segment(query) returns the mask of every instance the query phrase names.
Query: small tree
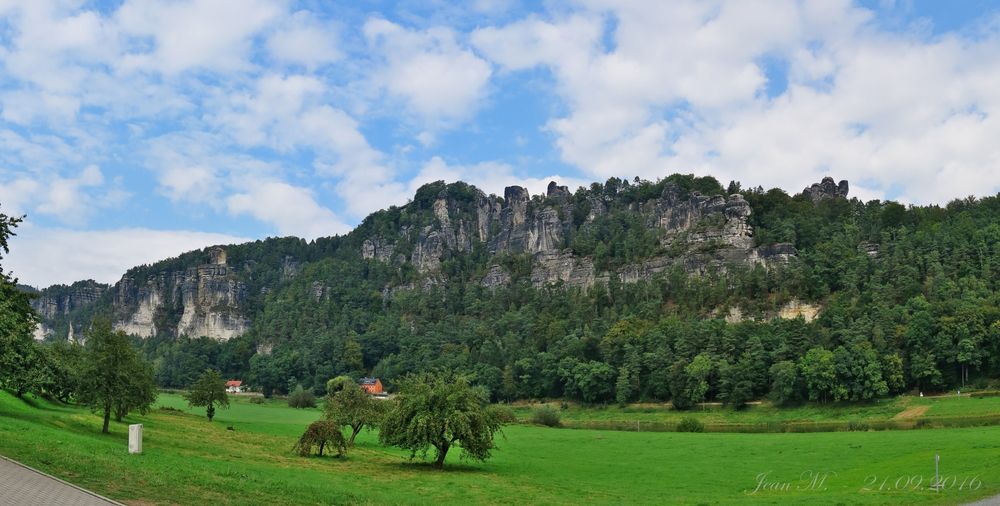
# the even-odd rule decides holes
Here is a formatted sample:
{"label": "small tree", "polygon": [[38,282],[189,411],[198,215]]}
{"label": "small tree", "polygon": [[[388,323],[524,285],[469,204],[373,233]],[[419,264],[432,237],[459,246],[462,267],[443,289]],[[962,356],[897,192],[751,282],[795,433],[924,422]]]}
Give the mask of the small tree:
{"label": "small tree", "polygon": [[494,435],[502,429],[503,418],[497,410],[489,408],[484,390],[470,387],[467,377],[453,373],[424,373],[408,376],[399,382],[399,393],[395,404],[387,414],[381,426],[380,437],[382,443],[410,450],[412,459],[419,453],[424,458],[431,447],[436,450],[435,467],[442,468],[449,449],[457,443],[462,447],[463,457],[478,460],[488,459],[494,446]]}
{"label": "small tree", "polygon": [[205,407],[208,420],[211,422],[214,417],[216,405],[222,408],[229,408],[229,400],[226,391],[225,382],[218,371],[210,369],[206,369],[191,387],[185,397],[190,407]]}
{"label": "small tree", "polygon": [[150,386],[152,382],[152,367],[140,357],[129,341],[127,336],[121,331],[113,332],[110,321],[96,318],[87,334],[84,362],[84,371],[81,375],[79,399],[81,403],[103,413],[103,433],[108,433],[110,418],[113,412],[125,414],[133,408],[145,413],[155,400],[155,392]]}
{"label": "small tree", "polygon": [[346,455],[347,449],[347,444],[339,426],[336,422],[328,420],[319,420],[309,425],[304,433],[297,442],[294,448],[297,453],[302,456],[307,456],[311,454],[314,448],[318,448],[318,455],[322,457],[325,447],[332,447],[336,448],[338,457]]}
{"label": "small tree", "polygon": [[348,379],[346,382],[332,380],[328,383],[328,387],[335,387],[329,391],[325,405],[326,418],[334,422],[339,426],[348,426],[352,429],[347,443],[353,445],[356,437],[363,428],[376,428],[383,413],[386,402],[375,399],[352,381]]}

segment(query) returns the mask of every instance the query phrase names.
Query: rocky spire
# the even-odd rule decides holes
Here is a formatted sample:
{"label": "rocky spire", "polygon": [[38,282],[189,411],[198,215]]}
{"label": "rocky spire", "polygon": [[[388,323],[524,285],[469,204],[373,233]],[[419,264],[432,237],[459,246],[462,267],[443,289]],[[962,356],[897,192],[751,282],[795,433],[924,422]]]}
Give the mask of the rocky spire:
{"label": "rocky spire", "polygon": [[820,183],[816,183],[804,189],[802,194],[809,198],[814,203],[824,200],[839,198],[847,198],[849,190],[849,184],[847,180],[843,180],[838,183],[834,182],[833,178],[829,177],[824,177]]}

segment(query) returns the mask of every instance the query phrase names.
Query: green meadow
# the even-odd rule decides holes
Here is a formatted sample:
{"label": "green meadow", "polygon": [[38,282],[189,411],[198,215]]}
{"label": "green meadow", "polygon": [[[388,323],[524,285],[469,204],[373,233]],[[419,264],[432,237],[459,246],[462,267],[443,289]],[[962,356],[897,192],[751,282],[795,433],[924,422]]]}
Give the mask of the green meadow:
{"label": "green meadow", "polygon": [[[24,402],[0,392],[0,453],[125,503],[138,504],[622,504],[722,504],[750,502],[760,504],[957,504],[1000,493],[1000,427],[793,434],[684,433],[571,430],[521,425],[507,426],[492,459],[484,463],[466,463],[451,454],[444,472],[410,460],[405,452],[379,446],[375,433],[364,433],[346,458],[293,456],[291,446],[307,424],[321,416],[320,409],[294,410],[275,400],[258,405],[239,397],[210,424],[199,410],[190,410],[177,394],[161,394],[157,409],[144,416],[129,416],[128,423],[144,423],[144,454],[127,455],[127,425],[113,423],[111,435],[100,434],[100,418],[86,410],[33,399]],[[996,408],[995,399],[909,399],[906,406],[874,407],[871,416],[893,416],[915,404],[949,416]],[[948,478],[946,490],[930,491],[935,451],[941,454],[942,475]],[[623,409],[570,408],[566,417],[582,419]],[[742,413],[706,410],[705,416],[753,417],[753,409]],[[800,408],[799,415],[820,417],[822,408]],[[640,408],[628,408],[649,416],[673,416]]]}
{"label": "green meadow", "polygon": [[[972,422],[994,418],[1000,423],[1000,397],[952,396],[934,397],[901,396],[867,403],[832,403],[824,405],[812,404],[796,407],[776,407],[767,402],[751,404],[741,411],[717,405],[707,405],[687,411],[676,411],[667,404],[636,404],[620,407],[616,405],[590,406],[555,401],[546,404],[559,408],[563,425],[567,427],[608,426],[620,425],[623,429],[634,430],[638,421],[640,429],[656,430],[657,424],[673,424],[687,417],[694,417],[706,424],[709,430],[714,428],[724,432],[733,425],[787,423],[807,427],[813,423],[821,427],[860,421],[872,424],[883,422],[923,421],[931,425],[965,421]],[[529,419],[533,410],[544,403],[518,403],[512,407],[519,418]]]}

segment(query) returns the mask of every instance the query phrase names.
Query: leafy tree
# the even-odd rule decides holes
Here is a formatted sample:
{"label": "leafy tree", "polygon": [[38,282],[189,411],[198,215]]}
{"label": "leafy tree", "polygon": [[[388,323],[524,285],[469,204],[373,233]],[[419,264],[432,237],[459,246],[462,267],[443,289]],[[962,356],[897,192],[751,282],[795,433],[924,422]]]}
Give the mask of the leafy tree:
{"label": "leafy tree", "polygon": [[386,401],[379,400],[368,394],[357,384],[347,378],[347,382],[331,380],[332,389],[328,389],[328,394],[325,405],[326,418],[334,422],[339,426],[347,426],[351,428],[351,433],[348,439],[348,444],[353,445],[356,437],[364,427],[372,428],[377,427],[384,411],[383,407],[387,405]]}
{"label": "leafy tree", "polygon": [[884,378],[886,382],[888,393],[898,393],[903,391],[906,387],[902,360],[898,354],[890,353],[882,356],[881,364]]}
{"label": "leafy tree", "polygon": [[732,365],[723,362],[724,366],[720,368],[720,387],[719,398],[737,410],[745,408],[748,402],[753,400],[754,390],[753,379],[755,375],[752,362],[746,352],[737,363]]}
{"label": "leafy tree", "polygon": [[[18,289],[16,285],[17,280],[8,275],[0,266],[0,388],[11,389],[19,398],[29,391],[37,391],[42,387],[44,376],[44,357],[36,348],[31,336],[38,318],[30,306],[30,295]],[[8,243],[9,238],[14,235],[13,231],[24,217],[10,217],[0,212],[0,261],[9,252]]]}
{"label": "leafy tree", "polygon": [[616,401],[619,405],[623,406],[629,402],[633,397],[634,391],[632,379],[632,375],[628,367],[622,367],[619,372],[615,387],[616,395]]}
{"label": "leafy tree", "polygon": [[336,449],[338,457],[346,455],[348,446],[339,426],[336,422],[328,420],[319,420],[309,425],[306,430],[296,443],[294,449],[301,456],[309,456],[315,447],[317,454],[321,457],[325,448],[332,447]]}
{"label": "leafy tree", "polygon": [[152,383],[152,368],[138,354],[129,341],[127,336],[121,331],[112,331],[110,321],[103,319],[93,321],[91,329],[87,332],[84,363],[79,398],[80,402],[103,414],[103,432],[108,434],[110,419],[113,411],[126,412],[132,408],[146,412],[155,400],[155,392],[148,388]]}
{"label": "leafy tree", "polygon": [[816,347],[809,350],[800,361],[799,366],[802,376],[805,381],[808,394],[810,400],[825,402],[829,399],[833,398],[837,384],[836,369],[833,352],[820,347]]}
{"label": "leafy tree", "polygon": [[383,444],[400,447],[411,451],[411,458],[419,454],[425,457],[431,447],[436,450],[435,467],[442,468],[451,446],[461,445],[463,457],[482,461],[488,458],[494,446],[494,435],[501,430],[503,422],[501,414],[488,406],[484,393],[472,387],[465,376],[453,372],[443,373],[427,372],[408,376],[399,382],[399,391],[394,405],[387,414],[380,429],[380,439]]}
{"label": "leafy tree", "polygon": [[205,407],[208,420],[211,422],[214,417],[216,406],[223,408],[229,408],[229,400],[224,379],[218,371],[211,369],[206,369],[198,378],[185,395],[185,397],[190,407]]}
{"label": "leafy tree", "polygon": [[145,415],[156,401],[157,389],[152,366],[136,353],[124,367],[130,384],[115,401],[114,406],[115,418],[117,422],[122,422],[129,412],[136,410]]}
{"label": "leafy tree", "polygon": [[788,405],[798,403],[801,399],[801,388],[800,379],[798,373],[798,366],[792,361],[787,360],[773,364],[770,370],[771,384],[770,399],[777,405]]}
{"label": "leafy tree", "polygon": [[685,371],[688,375],[689,379],[687,390],[688,396],[693,402],[698,403],[703,402],[710,387],[709,378],[713,371],[713,366],[711,358],[707,354],[703,353],[698,355],[685,367]]}

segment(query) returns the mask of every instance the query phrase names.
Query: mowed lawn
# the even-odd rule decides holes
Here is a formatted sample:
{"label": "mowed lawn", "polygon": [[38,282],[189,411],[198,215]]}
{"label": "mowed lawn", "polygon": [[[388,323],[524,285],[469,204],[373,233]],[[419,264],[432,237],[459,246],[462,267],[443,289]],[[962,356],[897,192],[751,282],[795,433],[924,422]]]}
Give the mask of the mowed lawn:
{"label": "mowed lawn", "polygon": [[[526,426],[508,426],[493,459],[483,463],[465,463],[450,455],[445,472],[410,462],[404,452],[379,446],[374,433],[365,433],[346,459],[296,457],[290,449],[305,425],[321,416],[320,410],[294,410],[275,402],[255,406],[241,398],[209,424],[197,409],[186,412],[156,410],[145,416],[131,416],[128,422],[145,424],[144,454],[131,456],[126,453],[127,426],[112,423],[112,435],[100,435],[100,418],[86,410],[33,400],[30,405],[0,392],[0,453],[124,502],[139,504],[582,504],[723,504],[735,502],[841,504],[957,504],[1000,492],[1000,427],[898,431],[795,434],[724,434],[644,433],[555,429]],[[940,451],[942,474],[958,478],[948,489],[938,494],[926,488],[933,476],[933,454]],[[187,409],[179,396],[163,393],[159,405]],[[776,490],[753,491],[761,474]],[[809,481],[815,475],[827,476],[822,483]]]}

